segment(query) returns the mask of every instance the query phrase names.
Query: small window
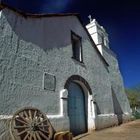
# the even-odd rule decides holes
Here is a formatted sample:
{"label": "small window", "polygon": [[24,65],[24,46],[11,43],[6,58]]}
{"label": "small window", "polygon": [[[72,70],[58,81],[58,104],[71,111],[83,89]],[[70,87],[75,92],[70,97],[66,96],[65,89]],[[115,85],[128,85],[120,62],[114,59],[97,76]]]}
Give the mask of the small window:
{"label": "small window", "polygon": [[78,61],[81,62],[83,62],[83,57],[82,50],[81,37],[72,32],[71,39],[72,37],[72,45],[73,55],[72,59],[73,58]]}

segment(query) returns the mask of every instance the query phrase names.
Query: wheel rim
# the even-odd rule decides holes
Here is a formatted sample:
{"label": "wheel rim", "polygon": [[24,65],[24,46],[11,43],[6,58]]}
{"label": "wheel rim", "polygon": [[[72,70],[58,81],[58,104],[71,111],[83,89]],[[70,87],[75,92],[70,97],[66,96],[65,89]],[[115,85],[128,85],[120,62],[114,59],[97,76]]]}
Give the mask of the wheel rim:
{"label": "wheel rim", "polygon": [[35,108],[25,108],[21,110],[17,112],[16,112],[12,119],[11,124],[11,131],[13,135],[16,139],[18,138],[20,140],[50,140],[52,137],[52,127],[47,117],[39,110]]}

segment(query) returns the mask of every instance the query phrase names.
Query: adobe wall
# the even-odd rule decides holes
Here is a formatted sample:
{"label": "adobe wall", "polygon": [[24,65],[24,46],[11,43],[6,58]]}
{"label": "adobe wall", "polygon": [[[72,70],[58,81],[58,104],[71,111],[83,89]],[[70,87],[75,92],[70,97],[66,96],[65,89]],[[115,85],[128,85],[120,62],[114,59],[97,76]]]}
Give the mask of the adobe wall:
{"label": "adobe wall", "polygon": [[[113,100],[114,110],[115,114],[119,114],[120,116],[122,113],[122,117],[124,122],[130,119],[131,117],[131,111],[128,99],[125,93],[125,92],[122,76],[120,72],[118,63],[117,56],[109,49],[105,47],[103,47],[103,55],[106,60],[109,64],[109,68],[110,78],[112,89],[112,95],[114,102]],[[129,117],[126,117],[127,116]]]}
{"label": "adobe wall", "polygon": [[[46,113],[50,119],[56,131],[69,130],[69,119],[67,115],[67,101],[63,102],[64,111],[61,115],[61,97],[60,95],[63,90],[67,79],[73,75],[79,75],[87,81],[89,85],[92,90],[93,98],[96,102],[97,110],[98,115],[105,114],[105,117],[104,115],[99,118],[103,121],[106,120],[106,115],[114,113],[110,81],[109,74],[107,67],[91,43],[84,29],[77,18],[73,16],[65,17],[51,17],[42,19],[42,18],[37,19],[33,18],[25,18],[9,10],[4,9],[0,21],[0,86],[0,117],[1,115],[0,131],[1,132],[0,139],[4,140],[3,135],[7,136],[6,140],[8,140],[9,135],[7,133],[8,130],[7,123],[1,119],[4,117],[2,115],[5,115],[5,119],[14,114],[18,110],[24,107],[36,107]],[[71,30],[82,37],[83,57],[84,65],[72,59],[71,32]],[[48,73],[55,76],[56,81],[55,90],[53,91],[44,89],[44,73]],[[93,116],[89,116],[91,120],[99,122],[97,116],[97,120]],[[112,126],[112,122],[110,124],[109,120],[105,127]],[[3,129],[4,126],[7,129]],[[102,125],[97,123],[96,123],[98,125]]]}

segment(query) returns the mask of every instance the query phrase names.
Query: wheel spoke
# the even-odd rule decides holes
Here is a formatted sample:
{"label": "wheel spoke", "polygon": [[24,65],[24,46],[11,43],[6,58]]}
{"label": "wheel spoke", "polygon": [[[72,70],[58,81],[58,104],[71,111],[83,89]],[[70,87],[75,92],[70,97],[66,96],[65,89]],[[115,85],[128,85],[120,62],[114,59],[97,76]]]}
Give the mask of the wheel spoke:
{"label": "wheel spoke", "polygon": [[37,140],[35,133],[33,133],[33,136],[34,140]]}
{"label": "wheel spoke", "polygon": [[26,118],[29,118],[28,113],[27,115],[26,111],[24,111],[24,114]]}
{"label": "wheel spoke", "polygon": [[48,125],[38,125],[38,127],[51,127]]}
{"label": "wheel spoke", "polygon": [[37,132],[41,135],[41,136],[47,140],[49,140],[49,138],[45,135],[43,135],[45,134],[40,131]]}
{"label": "wheel spoke", "polygon": [[25,128],[29,128],[29,126],[14,126],[14,129],[18,129]]}
{"label": "wheel spoke", "polygon": [[17,134],[19,136],[25,133],[26,131],[27,133],[29,129],[26,129],[22,131]]}
{"label": "wheel spoke", "polygon": [[19,114],[19,117],[24,121],[27,123],[28,123],[26,119],[22,116]]}
{"label": "wheel spoke", "polygon": [[37,124],[38,125],[44,123],[46,121],[48,121],[48,119],[46,119],[42,121]]}
{"label": "wheel spoke", "polygon": [[27,134],[24,138],[23,140],[27,140],[27,139],[29,135],[29,133],[27,133]]}
{"label": "wheel spoke", "polygon": [[37,116],[36,121],[36,123],[39,123],[40,122],[40,118],[41,117]]}
{"label": "wheel spoke", "polygon": [[29,140],[32,140],[33,136],[33,134],[34,133],[30,132],[30,136]]}
{"label": "wheel spoke", "polygon": [[24,121],[17,118],[15,118],[17,121],[23,124],[29,125],[27,123],[27,122]]}
{"label": "wheel spoke", "polygon": [[37,117],[37,122],[40,123],[41,121],[41,117],[43,120],[42,115],[43,114],[39,114],[38,119]]}
{"label": "wheel spoke", "polygon": [[34,114],[34,119],[36,117],[37,111],[35,109]]}
{"label": "wheel spoke", "polygon": [[40,136],[36,131],[35,134],[37,136],[38,140],[41,140],[41,137]]}
{"label": "wheel spoke", "polygon": [[33,120],[31,110],[29,110],[29,117],[31,121]]}
{"label": "wheel spoke", "polygon": [[45,133],[49,134],[49,131],[46,130],[46,131],[40,128],[39,129],[39,130]]}

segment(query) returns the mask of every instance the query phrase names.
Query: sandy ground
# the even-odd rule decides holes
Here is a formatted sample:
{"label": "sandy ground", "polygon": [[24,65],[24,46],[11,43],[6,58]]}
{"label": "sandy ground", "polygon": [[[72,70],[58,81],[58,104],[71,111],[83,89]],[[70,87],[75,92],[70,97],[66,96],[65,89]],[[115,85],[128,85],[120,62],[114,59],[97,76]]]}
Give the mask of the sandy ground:
{"label": "sandy ground", "polygon": [[136,121],[131,122],[121,125],[117,127],[114,127],[98,131],[96,131],[90,134],[79,139],[80,140],[140,140],[140,120],[136,120]]}

